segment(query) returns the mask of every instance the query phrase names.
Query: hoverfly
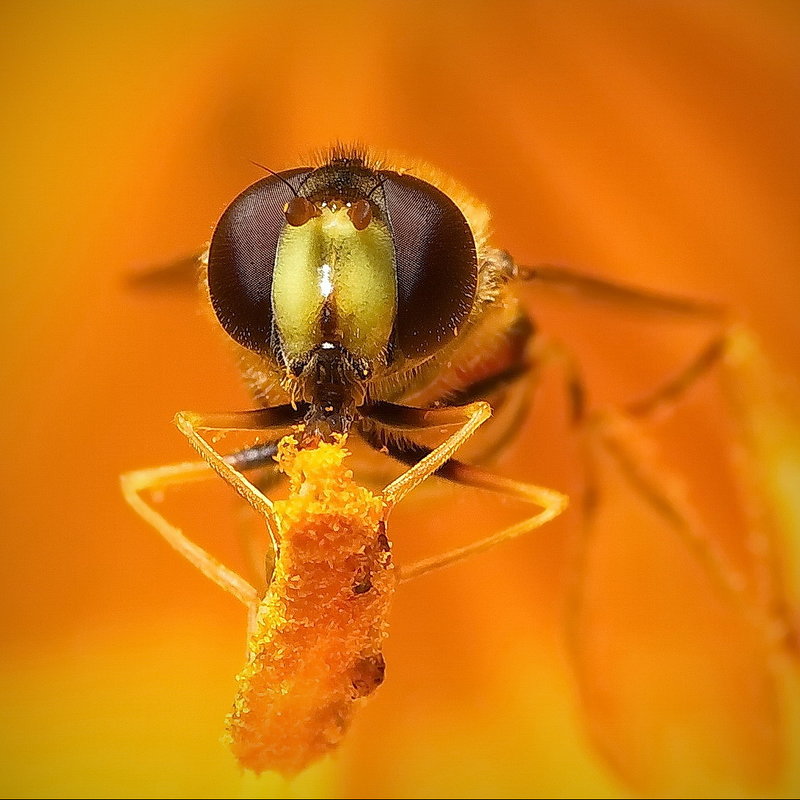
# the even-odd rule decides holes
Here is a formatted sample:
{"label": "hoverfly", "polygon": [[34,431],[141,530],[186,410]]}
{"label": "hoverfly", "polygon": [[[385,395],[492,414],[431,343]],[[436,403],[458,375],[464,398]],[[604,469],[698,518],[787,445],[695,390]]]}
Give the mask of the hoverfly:
{"label": "hoverfly", "polygon": [[[431,183],[413,175],[370,165],[362,153],[336,150],[320,166],[270,174],[240,194],[222,215],[203,259],[210,301],[221,325],[237,345],[244,375],[259,409],[225,414],[178,413],[177,424],[204,461],[130,473],[122,478],[127,501],[200,571],[249,607],[251,659],[240,677],[240,692],[228,725],[229,741],[242,764],[255,770],[298,771],[338,743],[345,731],[353,703],[376,688],[383,679],[382,645],[390,596],[397,581],[419,575],[544,524],[562,511],[567,499],[557,491],[496,476],[452,457],[489,417],[491,391],[520,374],[522,353],[530,332],[523,311],[506,289],[514,277],[512,262],[502,252],[486,250],[485,221]],[[541,507],[531,518],[466,547],[393,571],[385,525],[390,509],[433,473],[457,482],[516,497]],[[267,521],[275,556],[274,571],[266,597],[187,538],[142,497],[144,492],[194,480],[215,472],[241,494]],[[354,434],[410,466],[377,496],[356,485],[343,465],[345,438]],[[273,503],[242,473],[271,466],[281,468],[293,481],[289,500]],[[202,435],[208,431],[244,430],[258,432],[266,441],[222,457]],[[457,426],[455,432],[433,449],[414,441],[415,433]]]}
{"label": "hoverfly", "polygon": [[[250,620],[250,660],[239,677],[239,693],[228,721],[228,740],[241,764],[258,772],[271,769],[292,775],[335,747],[344,735],[355,705],[381,684],[385,668],[381,648],[391,596],[398,581],[429,572],[543,525],[566,509],[567,497],[558,491],[496,475],[454,456],[485,422],[502,394],[554,359],[566,368],[572,419],[606,447],[646,498],[668,517],[681,519],[682,510],[627,451],[620,420],[645,418],[676,399],[725,355],[731,333],[720,306],[618,286],[550,265],[526,268],[488,241],[488,212],[463,191],[430,169],[407,170],[373,160],[357,148],[334,147],[315,165],[270,173],[246,189],[225,210],[201,259],[203,280],[215,317],[236,348],[244,379],[257,407],[253,410],[216,414],[178,413],[176,423],[203,460],[128,473],[121,480],[129,504],[200,571],[247,606]],[[564,351],[542,341],[520,299],[519,286],[535,281],[593,297],[711,321],[720,331],[678,375],[614,414],[587,416],[580,371]],[[532,503],[539,508],[530,518],[478,541],[406,567],[393,567],[386,524],[391,509],[430,475]],[[274,555],[266,596],[184,536],[145,499],[145,493],[217,474],[265,518]],[[408,467],[378,495],[360,487],[344,464],[347,438],[354,436]],[[246,474],[266,471],[290,476],[289,500],[272,502]],[[733,580],[708,544],[687,525],[677,525],[710,571],[725,584]],[[257,432],[258,443],[221,455],[203,433],[233,431]],[[436,446],[423,443],[426,432],[452,431]],[[504,437],[487,424],[488,440]]]}

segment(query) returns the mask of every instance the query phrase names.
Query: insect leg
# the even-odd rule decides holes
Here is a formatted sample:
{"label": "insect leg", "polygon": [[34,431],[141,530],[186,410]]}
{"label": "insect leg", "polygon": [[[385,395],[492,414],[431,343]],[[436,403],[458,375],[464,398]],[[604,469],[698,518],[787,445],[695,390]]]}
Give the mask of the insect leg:
{"label": "insect leg", "polygon": [[672,528],[696,557],[712,580],[740,607],[747,618],[774,644],[780,640],[789,642],[795,626],[788,618],[788,613],[781,596],[780,581],[774,559],[774,546],[762,529],[750,529],[749,534],[757,543],[750,548],[758,562],[765,602],[756,608],[746,597],[746,580],[731,564],[725,552],[706,531],[681,489],[679,479],[658,459],[648,438],[639,423],[671,408],[701,379],[719,364],[725,365],[738,331],[731,326],[721,334],[713,338],[688,365],[675,376],[640,399],[616,409],[597,411],[587,420],[586,437],[590,447],[595,444],[611,457],[627,481]]}
{"label": "insect leg", "polygon": [[478,402],[462,407],[446,407],[430,409],[415,408],[387,403],[375,403],[368,411],[370,420],[380,425],[386,425],[399,430],[415,430],[461,424],[460,428],[436,447],[428,450],[424,456],[383,490],[383,496],[389,508],[397,504],[409,493],[443,465],[475,432],[491,415],[491,409],[488,403]]}
{"label": "insect leg", "polygon": [[671,313],[690,318],[724,321],[728,318],[728,309],[720,304],[664,294],[622,284],[582,274],[557,265],[545,264],[530,266],[517,265],[507,254],[503,254],[508,263],[505,270],[512,280],[527,282],[600,302],[609,302],[638,311]]}
{"label": "insect leg", "polygon": [[[149,503],[142,497],[145,492],[162,490],[170,487],[208,479],[214,476],[214,472],[205,461],[197,461],[134,471],[121,476],[122,492],[129,505],[147,522],[176,550],[209,579],[249,607],[259,602],[258,592],[245,580],[186,537],[180,529],[173,525]],[[241,469],[257,468],[265,465],[271,461],[275,451],[274,446],[258,445],[225,457],[227,461]]]}
{"label": "insect leg", "polygon": [[[648,467],[644,453],[633,452],[623,444],[620,432],[622,416],[628,421],[628,429],[634,429],[634,420],[645,420],[673,407],[690,389],[716,365],[723,361],[730,347],[731,336],[735,334],[727,308],[718,304],[662,294],[581,274],[553,264],[526,266],[516,265],[508,254],[500,254],[505,261],[504,271],[513,280],[551,288],[596,301],[612,303],[635,311],[673,314],[685,320],[713,323],[720,330],[694,358],[676,376],[657,387],[643,398],[607,412],[598,412],[589,416],[581,427],[583,432],[587,488],[584,506],[590,512],[596,504],[596,490],[593,486],[593,444],[598,441],[605,451],[609,451],[632,487],[646,498],[651,505],[680,533],[719,583],[730,585],[734,579],[731,569],[725,565],[722,552],[714,553],[711,541],[699,532],[688,504],[679,501],[676,493],[665,488],[665,484],[677,485],[676,479],[668,477],[662,466],[657,471]],[[643,441],[643,433],[637,432],[639,442]]]}
{"label": "insect leg", "polygon": [[[708,576],[721,591],[734,602],[746,619],[763,635],[765,642],[772,646],[791,646],[794,627],[776,585],[768,554],[759,556],[771,578],[767,604],[753,605],[746,593],[747,583],[743,576],[729,561],[724,551],[707,532],[684,493],[678,476],[659,460],[645,434],[639,429],[636,421],[617,412],[607,411],[593,416],[590,436],[612,459],[626,480],[671,527],[702,566]],[[764,541],[764,547],[769,549],[769,543]]]}
{"label": "insect leg", "polygon": [[[405,480],[407,476],[415,472],[421,476],[411,488],[432,474],[461,484],[499,493],[541,506],[542,510],[533,516],[492,535],[462,547],[421,561],[400,570],[401,580],[407,580],[451,564],[535,529],[554,518],[564,510],[568,502],[566,496],[557,491],[495,475],[480,468],[455,460],[450,456],[472,433],[464,434],[466,424],[441,445],[433,450],[415,443],[400,433],[399,419],[395,419],[391,435],[387,437],[387,445],[369,433],[364,437],[375,448],[385,446],[391,456],[403,462],[412,464],[411,468],[388,487],[386,493]],[[407,425],[403,427],[418,429],[430,426],[431,417],[420,417],[421,424],[415,426]],[[467,407],[463,409],[435,409],[429,411],[442,412],[466,411]],[[382,415],[383,419],[377,420],[379,425],[389,421],[390,415]]]}
{"label": "insect leg", "polygon": [[542,510],[522,521],[484,538],[441,554],[427,558],[400,569],[401,580],[405,581],[458,562],[468,557],[488,550],[499,544],[531,532],[553,519],[564,511],[568,503],[567,497],[558,491],[493,474],[478,467],[451,459],[440,471],[441,476],[460,484],[494,492],[539,506]]}
{"label": "insect leg", "polygon": [[718,583],[732,591],[736,582],[731,568],[726,565],[723,554],[714,547],[712,541],[700,531],[699,524],[688,503],[682,500],[679,492],[670,488],[678,485],[678,480],[661,464],[655,465],[655,458],[649,453],[644,434],[638,430],[636,421],[649,418],[675,404],[705,375],[720,361],[725,352],[727,341],[725,334],[713,338],[694,359],[676,375],[643,397],[618,409],[599,410],[591,414],[583,428],[590,444],[596,442],[610,455],[630,484],[680,535]]}
{"label": "insect leg", "polygon": [[202,252],[191,254],[133,272],[126,276],[126,284],[132,289],[138,291],[158,292],[167,291],[184,291],[197,290],[201,273],[201,267],[207,256],[207,247]]}
{"label": "insect leg", "polygon": [[215,414],[200,414],[193,412],[179,412],[175,419],[177,427],[187,438],[192,446],[217,475],[227,483],[266,520],[271,541],[276,558],[279,551],[277,532],[278,528],[272,503],[253,483],[248,480],[236,466],[217,452],[200,434],[199,430],[267,430],[285,432],[298,421],[298,411],[287,405],[250,411]]}
{"label": "insect leg", "polygon": [[624,405],[621,410],[630,417],[646,418],[654,416],[661,411],[667,410],[676,403],[725,356],[729,345],[727,331],[712,339],[676,376],[657,387],[645,396],[636,401]]}
{"label": "insect leg", "polygon": [[[613,303],[635,311],[675,314],[685,319],[714,323],[720,330],[679,373],[639,399],[614,409],[600,411],[590,415],[583,427],[587,475],[591,476],[594,445],[598,446],[611,456],[630,485],[667,521],[696,555],[716,584],[743,600],[740,578],[728,563],[724,553],[702,529],[689,503],[678,490],[679,480],[661,464],[656,464],[643,432],[638,429],[637,422],[651,419],[675,406],[692,387],[720,363],[724,366],[738,334],[725,307],[717,304],[661,294],[588,276],[554,265],[517,266],[507,255],[506,271],[513,280],[524,281],[578,295],[590,300]],[[763,572],[773,574],[767,565],[769,556],[758,556],[765,560]],[[769,543],[756,551],[770,550]]]}

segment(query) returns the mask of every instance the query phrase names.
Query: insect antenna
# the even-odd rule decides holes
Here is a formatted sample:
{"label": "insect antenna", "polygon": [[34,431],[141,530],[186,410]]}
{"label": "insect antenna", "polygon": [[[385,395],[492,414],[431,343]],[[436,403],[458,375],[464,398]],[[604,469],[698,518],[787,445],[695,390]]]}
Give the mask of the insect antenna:
{"label": "insect antenna", "polygon": [[277,172],[262,164],[251,159],[250,161],[253,165],[262,169],[276,177],[281,181],[287,186],[288,186],[293,193],[295,197],[299,197],[297,190],[292,186],[290,182]]}

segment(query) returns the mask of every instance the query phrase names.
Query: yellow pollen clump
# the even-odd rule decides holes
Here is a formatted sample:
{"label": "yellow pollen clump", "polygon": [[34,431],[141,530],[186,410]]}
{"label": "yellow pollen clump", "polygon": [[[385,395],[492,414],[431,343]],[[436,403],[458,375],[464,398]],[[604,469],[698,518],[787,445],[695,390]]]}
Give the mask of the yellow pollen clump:
{"label": "yellow pollen clump", "polygon": [[259,609],[256,628],[249,642],[249,661],[237,677],[238,692],[226,725],[226,738],[241,764],[254,771],[275,770],[290,777],[337,746],[345,733],[357,702],[372,692],[383,681],[382,643],[387,631],[387,613],[396,582],[386,533],[384,500],[354,482],[352,472],[343,465],[348,454],[343,439],[301,450],[292,436],[282,439],[276,460],[291,481],[289,498],[275,503],[280,549],[272,581]]}

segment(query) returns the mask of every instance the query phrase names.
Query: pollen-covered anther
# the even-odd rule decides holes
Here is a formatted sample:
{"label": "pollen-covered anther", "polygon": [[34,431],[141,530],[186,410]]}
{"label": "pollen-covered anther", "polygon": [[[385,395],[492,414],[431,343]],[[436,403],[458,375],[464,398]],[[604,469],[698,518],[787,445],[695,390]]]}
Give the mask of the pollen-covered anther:
{"label": "pollen-covered anther", "polygon": [[336,747],[344,735],[357,704],[375,690],[383,680],[384,663],[381,651],[386,632],[388,608],[398,580],[384,549],[386,508],[382,497],[357,484],[345,463],[349,455],[344,436],[311,448],[301,447],[294,436],[286,436],[278,443],[277,462],[291,482],[289,497],[274,502],[281,548],[270,587],[259,610],[250,645],[250,658],[238,678],[238,693],[227,721],[227,739],[241,765],[254,771],[275,770],[291,777]]}

